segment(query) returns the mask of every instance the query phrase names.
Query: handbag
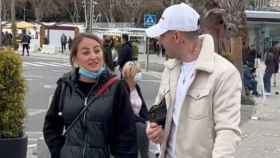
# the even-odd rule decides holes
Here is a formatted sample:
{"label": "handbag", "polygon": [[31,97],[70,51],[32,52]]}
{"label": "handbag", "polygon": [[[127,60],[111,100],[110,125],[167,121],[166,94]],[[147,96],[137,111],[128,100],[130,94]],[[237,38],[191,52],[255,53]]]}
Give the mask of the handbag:
{"label": "handbag", "polygon": [[148,113],[148,119],[150,122],[154,122],[157,123],[157,124],[162,126],[163,129],[164,127],[166,118],[167,110],[166,101],[164,97],[159,104],[155,105],[153,105],[150,109]]}

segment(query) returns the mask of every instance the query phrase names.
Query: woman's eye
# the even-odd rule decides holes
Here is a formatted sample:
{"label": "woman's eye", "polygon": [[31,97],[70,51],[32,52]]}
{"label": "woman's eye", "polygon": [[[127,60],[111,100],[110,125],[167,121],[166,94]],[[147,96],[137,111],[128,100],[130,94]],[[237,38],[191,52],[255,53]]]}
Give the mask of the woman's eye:
{"label": "woman's eye", "polygon": [[85,55],[89,55],[91,53],[88,51],[83,51],[82,54]]}
{"label": "woman's eye", "polygon": [[93,51],[97,54],[99,54],[101,51],[101,49],[96,49]]}

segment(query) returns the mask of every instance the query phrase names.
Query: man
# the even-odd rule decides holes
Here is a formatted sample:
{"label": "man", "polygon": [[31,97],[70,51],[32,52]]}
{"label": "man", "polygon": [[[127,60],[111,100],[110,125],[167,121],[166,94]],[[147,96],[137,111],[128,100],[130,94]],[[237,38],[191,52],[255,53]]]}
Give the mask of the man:
{"label": "man", "polygon": [[147,35],[151,37],[159,37],[159,42],[166,50],[166,54],[173,59],[166,62],[156,102],[159,103],[164,97],[167,105],[168,110],[164,129],[156,123],[151,122],[149,127],[145,130],[151,141],[161,144],[161,158],[233,158],[236,147],[240,139],[240,131],[239,126],[240,120],[241,92],[242,86],[240,74],[236,68],[229,62],[215,52],[213,38],[209,35],[198,36],[199,24],[199,15],[195,10],[184,3],[168,7],[163,13],[162,16],[157,24],[146,30]]}
{"label": "man", "polygon": [[29,48],[31,38],[27,33],[26,35],[26,30],[23,30],[22,39],[21,38],[22,48],[22,55],[23,57],[26,49],[27,53],[27,56],[29,56],[29,50],[30,46]]}
{"label": "man", "polygon": [[257,82],[255,78],[254,71],[255,71],[254,69],[249,66],[251,65],[245,64],[243,66],[243,78],[245,90],[248,90],[250,94],[250,91],[252,91],[252,94],[258,97],[259,95],[260,97],[260,95],[257,90]]}
{"label": "man", "polygon": [[265,58],[265,67],[266,65],[264,76],[263,75],[264,91],[265,89],[264,95],[269,96],[272,94],[271,91],[271,80],[272,76],[275,71],[275,67],[274,58],[273,50],[271,47],[267,53],[266,51]]}
{"label": "man", "polygon": [[114,67],[112,55],[113,44],[113,40],[112,37],[106,36],[104,38],[103,49],[104,47],[104,52],[105,62],[107,66],[108,66],[110,70],[114,72]]}
{"label": "man", "polygon": [[61,41],[61,45],[62,53],[66,50],[67,38],[67,36],[63,33],[60,38]]}
{"label": "man", "polygon": [[131,61],[132,59],[132,45],[129,41],[128,39],[128,35],[127,34],[123,34],[122,37],[122,45],[120,50],[118,59],[118,63],[120,67],[120,72],[123,72],[121,71],[123,67],[127,61]]}

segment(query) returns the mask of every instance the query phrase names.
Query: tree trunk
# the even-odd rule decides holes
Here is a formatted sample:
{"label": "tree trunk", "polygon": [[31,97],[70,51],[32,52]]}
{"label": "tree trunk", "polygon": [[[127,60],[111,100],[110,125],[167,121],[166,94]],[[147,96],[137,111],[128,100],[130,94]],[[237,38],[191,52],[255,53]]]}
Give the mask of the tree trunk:
{"label": "tree trunk", "polygon": [[231,38],[231,51],[233,62],[233,63],[239,71],[240,72],[242,72],[242,40],[240,36],[236,37]]}
{"label": "tree trunk", "polygon": [[2,0],[0,0],[0,49],[2,46]]}
{"label": "tree trunk", "polygon": [[17,32],[16,34],[17,30],[16,25],[15,8],[15,0],[11,0],[11,13],[12,29],[12,37],[13,35],[12,40],[12,45],[15,50],[17,50],[18,46],[16,40],[16,36]]}
{"label": "tree trunk", "polygon": [[[242,37],[241,36],[237,37],[231,38],[230,42],[231,44],[231,49],[232,61],[233,63],[240,73],[240,75],[242,79],[243,82],[243,71],[242,64],[243,66],[242,61],[243,61],[242,58],[242,49],[243,51],[242,44]],[[247,98],[245,92],[244,86],[242,86],[242,96],[246,98]]]}
{"label": "tree trunk", "polygon": [[37,6],[36,8],[35,6],[35,12],[36,20],[37,22],[41,21],[42,17],[42,13],[41,9]]}
{"label": "tree trunk", "polygon": [[79,13],[79,9],[77,0],[74,0],[74,11],[75,9],[74,14],[74,19],[75,23],[78,23],[80,18]]}

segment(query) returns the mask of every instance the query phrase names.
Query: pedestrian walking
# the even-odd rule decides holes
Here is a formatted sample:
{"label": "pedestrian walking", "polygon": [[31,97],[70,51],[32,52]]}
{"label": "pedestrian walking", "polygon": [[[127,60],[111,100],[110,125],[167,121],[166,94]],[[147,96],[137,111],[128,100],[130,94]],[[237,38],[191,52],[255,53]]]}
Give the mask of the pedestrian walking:
{"label": "pedestrian walking", "polygon": [[113,39],[110,37],[105,37],[103,46],[104,50],[105,62],[108,67],[109,67],[112,72],[114,72],[114,67],[112,54],[113,44]]}
{"label": "pedestrian walking", "polygon": [[70,35],[67,42],[68,43],[68,47],[69,51],[71,51],[72,43],[73,40],[72,39]]}
{"label": "pedestrian walking", "polygon": [[67,38],[67,36],[63,33],[60,38],[61,44],[61,49],[62,53],[66,50]]}
{"label": "pedestrian walking", "polygon": [[27,53],[27,56],[29,56],[29,52],[30,46],[31,37],[26,33],[26,30],[23,30],[21,41],[22,47],[22,55],[23,57],[25,53],[25,49]]}
{"label": "pedestrian walking", "polygon": [[275,87],[279,84],[278,81],[279,83],[278,78],[279,70],[280,56],[279,49],[275,48],[273,52],[273,59],[274,71],[272,76],[273,80],[273,86]]}
{"label": "pedestrian walking", "polygon": [[122,72],[122,69],[124,65],[127,61],[131,61],[132,59],[132,45],[130,41],[128,40],[128,36],[127,34],[123,34],[122,37],[122,45],[119,53],[117,54],[119,54],[118,59],[118,64],[120,67],[120,72]]}
{"label": "pedestrian walking", "polygon": [[135,115],[136,120],[137,138],[137,144],[139,152],[141,156],[141,158],[148,158],[149,148],[149,141],[147,136],[145,130],[147,126],[145,121],[148,121],[148,112],[147,107],[140,88],[137,82],[141,81],[143,76],[141,74],[141,70],[139,66],[134,62],[130,61],[128,61],[124,66],[122,70],[122,75],[128,86],[127,87],[127,91],[129,91],[130,95],[130,100],[133,111]]}
{"label": "pedestrian walking", "polygon": [[265,58],[265,67],[266,65],[265,72],[263,77],[264,87],[264,91],[265,89],[264,95],[269,96],[271,95],[271,81],[272,75],[275,71],[274,58],[273,50],[271,47],[267,53],[266,51]]}
{"label": "pedestrian walking", "polygon": [[173,59],[168,60],[165,66],[158,94],[155,103],[158,104],[164,99],[168,110],[165,124],[161,125],[155,122],[150,122],[150,126],[146,130],[148,136],[151,141],[161,144],[161,158],[226,158],[233,157],[241,135],[239,126],[240,120],[241,95],[242,85],[240,74],[238,70],[226,59],[215,52],[214,41],[210,35],[199,35],[199,22],[200,16],[196,11],[185,3],[181,3],[169,7],[165,9],[158,23],[145,31],[149,37],[159,37],[159,41],[166,50],[166,54]]}
{"label": "pedestrian walking", "polygon": [[73,41],[73,45],[70,56],[70,61],[73,67],[72,71],[66,74],[57,81],[57,87],[49,109],[45,118],[43,132],[46,143],[50,151],[52,158],[108,158],[112,155],[117,158],[137,158],[137,149],[135,116],[132,110],[129,98],[130,94],[126,90],[126,86],[125,82],[118,80],[108,69],[104,63],[104,54],[102,50],[102,41],[96,36],[92,34],[79,34]]}

